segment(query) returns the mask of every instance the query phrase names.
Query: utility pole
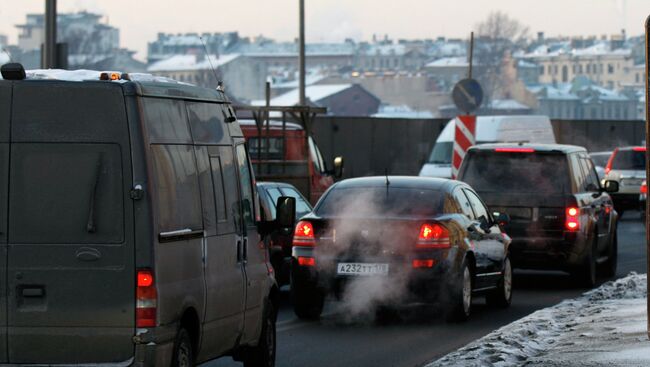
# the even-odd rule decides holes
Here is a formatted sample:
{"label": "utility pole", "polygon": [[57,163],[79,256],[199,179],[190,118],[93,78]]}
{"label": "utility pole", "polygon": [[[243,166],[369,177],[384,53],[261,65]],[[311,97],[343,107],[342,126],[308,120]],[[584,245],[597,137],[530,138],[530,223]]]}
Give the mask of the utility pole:
{"label": "utility pole", "polygon": [[46,0],[45,13],[45,30],[42,60],[42,66],[44,69],[55,68],[57,61],[56,50],[57,52],[57,38],[56,34],[57,28],[57,4],[56,0]]}
{"label": "utility pole", "polygon": [[[650,159],[650,86],[650,17],[649,15],[645,22],[646,44],[645,42],[646,49],[645,88],[646,86],[645,110],[646,114],[645,129],[646,161],[646,177],[650,177]],[[650,231],[646,231],[646,258],[647,269],[650,269]],[[646,200],[646,216],[644,220],[646,224],[646,229],[649,228],[650,222],[650,212],[648,211],[650,207],[650,200]],[[650,338],[650,317],[648,320],[647,333]],[[650,313],[650,301],[647,301],[647,309],[649,315]],[[647,280],[647,286],[650,285],[650,277]]]}
{"label": "utility pole", "polygon": [[474,42],[474,33],[472,30],[470,37],[470,48],[469,53],[468,68],[468,79],[472,79],[473,58]]}
{"label": "utility pole", "polygon": [[305,84],[306,84],[305,77],[306,70],[305,69],[305,31],[304,8],[304,0],[299,0],[299,105],[302,106],[306,105]]}

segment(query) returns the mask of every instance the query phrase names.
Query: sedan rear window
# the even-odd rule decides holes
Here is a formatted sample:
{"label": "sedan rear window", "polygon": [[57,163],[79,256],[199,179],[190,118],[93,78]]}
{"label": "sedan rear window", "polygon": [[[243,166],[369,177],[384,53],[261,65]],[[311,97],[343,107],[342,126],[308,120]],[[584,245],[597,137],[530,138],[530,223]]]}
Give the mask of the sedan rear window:
{"label": "sedan rear window", "polygon": [[619,170],[645,170],[645,151],[623,150],[619,150],[616,154],[612,163],[612,169]]}
{"label": "sedan rear window", "polygon": [[517,153],[508,153],[485,151],[479,151],[468,155],[464,163],[465,167],[459,179],[467,183],[479,192],[504,192],[527,193],[566,193],[571,191],[570,178],[568,171],[568,164],[566,156],[561,154]]}
{"label": "sedan rear window", "polygon": [[436,190],[409,188],[397,188],[388,186],[386,187],[370,187],[336,188],[329,193],[320,203],[315,213],[321,216],[368,217],[406,217],[435,216],[441,214],[444,194]]}

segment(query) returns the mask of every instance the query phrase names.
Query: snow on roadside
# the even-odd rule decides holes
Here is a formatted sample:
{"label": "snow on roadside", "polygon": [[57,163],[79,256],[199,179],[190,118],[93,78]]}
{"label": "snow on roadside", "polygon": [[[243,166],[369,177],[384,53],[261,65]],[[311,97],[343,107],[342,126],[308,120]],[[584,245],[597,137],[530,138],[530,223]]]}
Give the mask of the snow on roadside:
{"label": "snow on roadside", "polygon": [[[564,357],[571,354],[578,355],[581,348],[593,352],[593,347],[606,338],[606,343],[601,346],[603,362],[607,360],[611,362],[621,358],[619,352],[623,352],[635,358],[648,352],[639,353],[635,348],[644,348],[626,342],[630,337],[639,338],[639,333],[645,335],[645,300],[647,296],[646,283],[646,275],[632,272],[626,277],[606,283],[600,287],[585,293],[576,299],[566,300],[554,306],[537,311],[528,316],[503,327],[426,366],[495,366],[499,367],[527,365],[542,366],[546,365],[563,366],[573,365],[581,360],[564,361]],[[551,350],[563,350],[568,353],[555,356],[549,355],[547,359],[537,357],[547,355]],[[617,343],[627,343],[627,349],[621,351],[622,346],[616,346]],[[647,344],[647,336],[643,340]],[[608,345],[613,348],[607,350]]]}

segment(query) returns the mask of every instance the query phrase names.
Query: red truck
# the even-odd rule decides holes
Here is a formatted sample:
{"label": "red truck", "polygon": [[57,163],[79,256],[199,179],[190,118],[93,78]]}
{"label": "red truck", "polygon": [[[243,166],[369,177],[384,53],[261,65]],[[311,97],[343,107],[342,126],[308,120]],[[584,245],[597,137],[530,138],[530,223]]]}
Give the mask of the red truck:
{"label": "red truck", "polygon": [[290,122],[274,121],[264,124],[260,132],[254,120],[239,120],[240,125],[247,142],[256,177],[260,181],[267,181],[284,182],[294,185],[312,204],[316,203],[321,196],[334,182],[334,178],[341,177],[343,169],[343,157],[336,157],[333,163],[334,169],[329,170],[317,145],[311,136],[307,136],[304,128],[299,124]]}

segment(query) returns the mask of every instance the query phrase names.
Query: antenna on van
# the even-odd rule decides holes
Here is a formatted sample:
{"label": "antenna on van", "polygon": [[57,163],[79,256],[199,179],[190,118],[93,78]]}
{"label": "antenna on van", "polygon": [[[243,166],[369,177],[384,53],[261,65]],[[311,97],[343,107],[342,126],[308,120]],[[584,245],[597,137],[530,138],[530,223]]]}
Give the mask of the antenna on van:
{"label": "antenna on van", "polygon": [[390,182],[388,176],[388,170],[389,169],[385,168],[385,181],[387,188],[390,184]]}
{"label": "antenna on van", "polygon": [[220,81],[216,72],[216,70],[213,65],[205,43],[201,35],[199,38],[202,44],[205,55],[205,56],[208,60],[211,69],[214,75],[215,79],[217,83],[217,89],[219,90],[223,90],[223,85],[222,81]]}
{"label": "antenna on van", "polygon": [[13,60],[11,55],[6,48],[2,48],[2,50],[9,58],[9,62],[12,63],[13,63]]}

